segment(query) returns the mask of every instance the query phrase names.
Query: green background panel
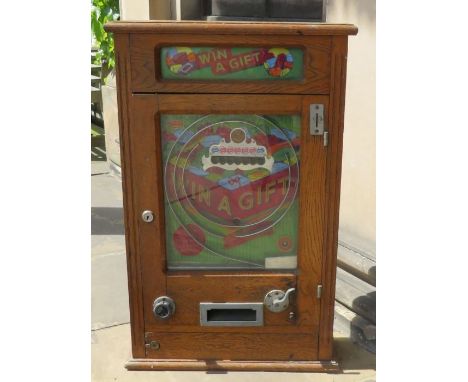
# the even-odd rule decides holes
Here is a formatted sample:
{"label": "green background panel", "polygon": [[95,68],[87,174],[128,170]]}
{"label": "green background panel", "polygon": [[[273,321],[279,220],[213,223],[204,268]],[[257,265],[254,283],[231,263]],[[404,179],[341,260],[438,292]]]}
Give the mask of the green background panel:
{"label": "green background panel", "polygon": [[[263,64],[253,67],[230,73],[216,75],[212,73],[211,67],[206,67],[194,70],[186,74],[178,73],[171,71],[166,61],[167,54],[171,52],[171,49],[180,49],[184,50],[189,49],[195,54],[206,53],[216,48],[213,47],[162,47],[160,56],[161,62],[161,74],[163,79],[180,80],[269,80],[273,81],[290,80],[299,80],[303,78],[303,51],[298,48],[286,48],[292,57],[293,61],[293,65],[291,69],[286,75],[277,77],[270,75]],[[237,55],[244,54],[261,48],[256,47],[238,48],[234,47],[230,48],[217,47],[216,49],[232,49],[232,54]]]}
{"label": "green background panel", "polygon": [[[170,202],[166,196],[165,201],[166,246],[168,265],[169,269],[232,268],[264,269],[265,258],[284,256],[296,257],[297,253],[298,209],[297,194],[287,211],[279,209],[279,215],[286,211],[279,221],[268,234],[256,236],[251,240],[231,248],[225,248],[223,240],[223,229],[214,225],[210,227],[210,219],[198,213],[187,213],[187,203],[184,208],[179,202]],[[297,139],[300,135],[300,116],[295,115],[262,116],[248,115],[161,115],[163,160],[165,165],[170,154],[173,159],[182,149],[183,145],[175,138],[181,136],[181,132],[192,130],[196,133],[201,127],[224,121],[245,121],[261,128],[267,135],[271,135],[273,129],[279,127],[293,134]],[[203,234],[206,246],[212,250],[202,249],[193,255],[181,254],[174,243],[174,236],[177,230],[181,233],[180,227],[194,224],[204,228]],[[193,155],[192,163],[187,164],[200,167],[202,156],[208,153],[206,146]],[[203,177],[216,185],[217,179],[229,177],[237,172],[225,170],[221,175]],[[280,250],[280,243],[285,237],[290,239],[290,247],[288,251]],[[274,153],[275,162],[281,162],[281,158]],[[299,151],[297,146],[295,152],[299,158]],[[243,175],[248,175],[246,170]]]}

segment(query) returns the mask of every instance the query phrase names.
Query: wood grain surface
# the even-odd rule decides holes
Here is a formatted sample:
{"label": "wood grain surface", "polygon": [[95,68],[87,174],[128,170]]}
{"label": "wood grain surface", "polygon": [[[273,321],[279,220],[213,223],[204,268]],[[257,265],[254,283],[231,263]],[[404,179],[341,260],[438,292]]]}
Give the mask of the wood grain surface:
{"label": "wood grain surface", "polygon": [[[130,312],[131,318],[133,358],[126,367],[133,370],[248,370],[337,371],[337,365],[333,361],[333,310],[334,304],[346,73],[347,35],[357,34],[357,27],[350,25],[286,23],[261,23],[139,22],[119,22],[106,25],[106,30],[115,33],[120,134]],[[195,114],[225,113],[240,114],[300,114],[302,122],[299,202],[301,214],[299,220],[298,268],[296,272],[220,271],[166,271],[163,183],[161,156],[160,117],[162,113]],[[262,46],[268,45],[299,47],[305,51],[305,75],[302,81],[222,81],[164,81],[159,77],[159,48],[167,45],[230,46]],[[286,289],[290,287],[297,288],[289,309],[279,315],[264,310],[265,327],[199,327],[199,302],[261,302],[269,289]],[[309,132],[309,106],[312,102],[325,105],[325,127],[329,133],[329,144],[325,148],[322,136],[311,136]],[[164,322],[154,319],[151,310],[153,300],[160,295],[171,295],[176,301],[177,309],[173,319]],[[151,209],[157,217],[152,224],[143,223],[140,212]],[[158,341],[161,347],[156,351],[144,346],[150,340]],[[318,299],[316,292],[318,284],[323,284],[322,296]],[[289,319],[289,311],[295,312],[295,319]]]}
{"label": "wood grain surface", "polygon": [[332,55],[332,86],[330,94],[330,112],[328,116],[329,136],[329,143],[327,159],[326,194],[325,235],[326,233],[324,257],[322,268],[323,288],[321,306],[320,326],[319,355],[319,360],[330,360],[333,356],[333,328],[336,270],[338,239],[339,211],[342,154],[344,119],[344,110],[346,75],[347,37],[338,36],[333,38]]}
{"label": "wood grain surface", "polygon": [[[247,36],[240,40],[238,36],[200,35],[162,35],[139,34],[130,36],[132,91],[146,93],[252,93],[319,94],[325,94],[329,93],[330,67],[331,37],[305,36],[274,36],[267,39],[263,36]],[[209,46],[220,47],[230,46],[243,47],[273,47],[277,46],[302,49],[304,53],[304,78],[300,80],[205,80],[163,80],[160,75],[160,49],[165,46]]]}
{"label": "wood grain surface", "polygon": [[[168,294],[178,301],[180,308],[174,317],[173,324],[192,326],[200,328],[199,307],[199,302],[255,302],[263,303],[264,297],[270,290],[277,289],[286,290],[292,287],[296,287],[296,276],[292,274],[278,274],[264,275],[260,273],[251,275],[241,275],[237,274],[231,275],[200,275],[168,276],[167,281],[167,288]],[[289,312],[297,312],[297,308],[293,297],[289,310],[279,313],[273,313],[264,309],[264,326],[256,328],[258,332],[267,332],[270,326],[290,326],[296,324],[296,320],[292,321],[288,319]]]}
{"label": "wood grain surface", "polygon": [[310,23],[260,22],[262,23],[234,21],[225,22],[183,21],[176,22],[172,21],[119,21],[107,23],[104,28],[106,31],[116,33],[129,33],[174,34],[211,34],[222,35],[226,34],[243,35],[250,35],[254,34],[265,35],[292,35],[297,36],[308,35],[306,36],[321,35],[331,36],[338,35],[356,35],[358,31],[357,26],[350,24]]}
{"label": "wood grain surface", "polygon": [[191,360],[175,359],[171,360],[159,359],[130,359],[125,366],[129,370],[139,371],[144,370],[169,370],[175,371],[179,370],[190,371],[216,371],[220,372],[229,371],[246,371],[285,372],[309,372],[336,373],[340,372],[340,368],[337,362],[333,361],[241,361],[219,360]]}
{"label": "wood grain surface", "polygon": [[143,310],[140,254],[137,245],[137,228],[134,198],[135,194],[134,179],[132,166],[133,160],[130,147],[132,143],[131,137],[130,120],[131,105],[130,76],[129,35],[123,35],[115,36],[117,87],[119,130],[123,195],[124,217],[128,283],[131,327],[132,353],[134,357],[145,357],[144,340],[144,325]]}
{"label": "wood grain surface", "polygon": [[317,338],[316,333],[309,334],[279,333],[274,334],[226,333],[162,333],[151,333],[151,340],[156,340],[161,345],[158,350],[147,349],[148,358],[175,359],[173,358],[212,360],[266,360],[270,361],[281,360],[313,360],[317,358]]}

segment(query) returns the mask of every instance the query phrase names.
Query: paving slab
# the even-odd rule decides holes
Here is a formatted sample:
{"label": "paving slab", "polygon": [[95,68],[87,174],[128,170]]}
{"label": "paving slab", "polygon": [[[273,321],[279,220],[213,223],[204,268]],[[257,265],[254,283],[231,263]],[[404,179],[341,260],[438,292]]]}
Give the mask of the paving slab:
{"label": "paving slab", "polygon": [[91,243],[92,251],[91,249],[92,258],[96,257],[103,254],[119,252],[125,252],[125,235],[91,235]]}
{"label": "paving slab", "polygon": [[129,314],[127,280],[125,245],[123,218],[121,181],[119,178],[107,173],[98,174],[102,167],[100,162],[93,161],[91,169],[94,174],[91,178],[92,192],[91,221],[91,257],[92,291],[91,305],[92,309],[91,320],[92,329],[103,328],[129,322]]}
{"label": "paving slab", "polygon": [[104,174],[109,174],[110,172],[109,166],[107,162],[105,161],[93,161],[92,163],[91,170],[91,174],[92,176]]}
{"label": "paving slab", "polygon": [[[91,178],[92,195],[91,193],[91,207],[123,208],[123,203],[122,188],[121,179],[111,173],[106,173],[98,175],[93,175]],[[95,165],[92,170],[97,167]]]}
{"label": "paving slab", "polygon": [[91,308],[92,330],[130,322],[128,299],[126,264],[125,252],[114,252],[100,255],[92,258],[92,266],[91,270],[92,276],[92,285],[91,290],[92,294],[91,303]]}

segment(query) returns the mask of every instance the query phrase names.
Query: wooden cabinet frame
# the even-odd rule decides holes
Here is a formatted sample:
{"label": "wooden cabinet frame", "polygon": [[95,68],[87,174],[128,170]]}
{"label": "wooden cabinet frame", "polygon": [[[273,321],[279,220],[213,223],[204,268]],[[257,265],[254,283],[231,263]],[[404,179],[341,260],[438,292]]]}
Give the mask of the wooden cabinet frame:
{"label": "wooden cabinet frame", "polygon": [[[337,242],[346,71],[347,35],[357,33],[356,27],[343,25],[245,24],[240,28],[238,23],[215,25],[184,23],[112,23],[105,28],[115,33],[120,132],[125,216],[126,240],[133,357],[126,366],[130,369],[194,370],[257,370],[328,371],[338,370],[332,350]],[[302,114],[300,185],[300,218],[298,272],[210,271],[166,271],[164,232],[164,204],[162,190],[162,168],[157,158],[161,156],[159,117],[161,113],[211,113]],[[183,42],[198,41],[199,45],[220,42],[218,34],[225,34],[222,44],[232,45],[239,41],[239,35],[250,34],[275,41],[285,41],[306,47],[318,41],[327,41],[328,47],[324,79],[306,80],[301,84],[262,87],[255,83],[244,81],[233,84],[207,83],[165,83],[158,80],[155,67],[147,63],[157,41],[174,42],[192,31],[197,33],[194,38],[183,37]],[[241,278],[244,286],[257,282],[256,288],[292,285],[297,277],[299,312],[297,325],[284,325],[285,316],[267,316],[276,326],[237,328],[196,327],[192,324],[173,325],[153,320],[147,304],[159,295],[173,294],[189,285],[218,285],[221,279],[228,286],[231,278]],[[329,139],[325,148],[322,136],[310,136],[308,107],[312,102],[325,104],[325,118]],[[144,208],[155,211],[155,224],[141,224],[140,214]],[[187,344],[204,342],[212,344],[213,350],[199,350],[197,357]],[[260,343],[272,349],[267,355],[257,356]],[[151,350],[149,343],[156,339],[162,344],[159,350]],[[229,94],[170,94],[192,92],[196,87],[198,93],[233,93]],[[316,295],[317,285],[323,285],[320,298]],[[317,310],[310,314],[311,302],[317,304]],[[154,81],[145,72],[153,71]],[[300,341],[305,345],[300,349],[295,345]],[[294,356],[287,350],[296,347]],[[271,94],[260,97],[254,92]],[[312,217],[311,211],[321,211]]]}

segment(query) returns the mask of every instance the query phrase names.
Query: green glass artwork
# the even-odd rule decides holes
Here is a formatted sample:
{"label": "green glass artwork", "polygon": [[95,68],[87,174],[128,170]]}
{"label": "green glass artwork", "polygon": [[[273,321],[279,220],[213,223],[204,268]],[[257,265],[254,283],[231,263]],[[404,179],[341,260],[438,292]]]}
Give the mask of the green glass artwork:
{"label": "green glass artwork", "polygon": [[299,80],[303,78],[303,51],[298,48],[270,47],[271,48],[247,47],[163,47],[160,52],[161,68],[161,75],[163,79],[180,80],[215,80],[219,79],[228,80]]}
{"label": "green glass artwork", "polygon": [[164,174],[166,245],[168,269],[296,269],[297,260],[300,115],[174,115],[162,114],[161,121]]}

